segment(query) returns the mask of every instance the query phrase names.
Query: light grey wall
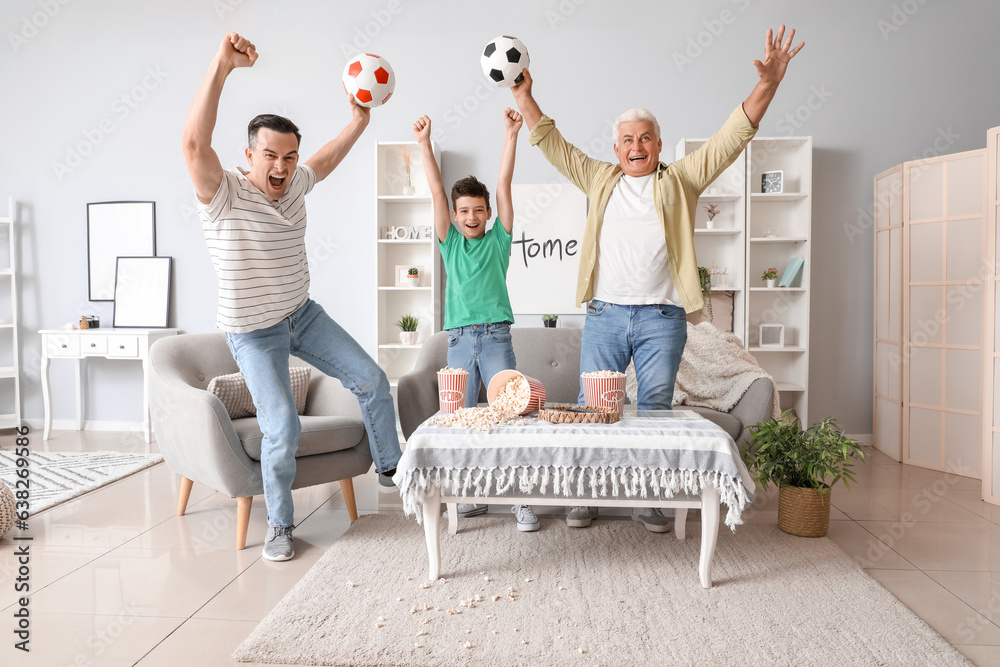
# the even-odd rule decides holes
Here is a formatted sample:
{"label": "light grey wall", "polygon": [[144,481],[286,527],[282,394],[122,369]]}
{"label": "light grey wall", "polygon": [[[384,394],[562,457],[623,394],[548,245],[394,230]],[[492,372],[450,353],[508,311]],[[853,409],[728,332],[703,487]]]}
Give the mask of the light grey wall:
{"label": "light grey wall", "polygon": [[[813,135],[814,169],[811,416],[835,415],[851,433],[871,433],[872,347],[872,175],[907,158],[983,147],[987,128],[1000,124],[1000,89],[994,79],[1000,48],[995,32],[1000,10],[994,3],[917,0],[848,0],[837,4],[783,1],[644,2],[583,0],[510,0],[502,3],[402,0],[359,2],[233,0],[153,2],[114,0],[5,0],[0,7],[3,153],[0,163],[0,197],[15,197],[21,222],[23,406],[28,419],[41,419],[37,329],[59,326],[89,312],[111,321],[111,307],[87,302],[86,202],[122,199],[156,200],[158,253],[175,257],[171,324],[191,333],[213,330],[216,282],[195,213],[178,140],[189,103],[225,30],[240,31],[256,42],[261,57],[254,69],[235,72],[226,88],[213,141],[225,166],[241,164],[246,121],[258,112],[285,113],[300,124],[306,156],[338,132],[349,117],[339,78],[349,52],[368,50],[388,57],[398,75],[395,97],[374,113],[371,125],[351,156],[310,197],[309,247],[314,296],[368,349],[374,346],[375,294],[373,285],[373,141],[409,139],[412,120],[426,112],[440,129],[446,182],[470,173],[494,183],[502,142],[500,111],[513,102],[508,92],[484,85],[478,65],[479,49],[496,34],[515,34],[530,47],[537,99],[569,139],[598,157],[611,158],[610,123],[620,110],[645,105],[660,117],[667,160],[680,137],[710,135],[751,90],[766,28],[786,22],[806,41],[762,124],[760,135]],[[136,422],[141,408],[139,364],[89,363],[87,420]],[[525,183],[558,180],[554,171],[522,137],[515,179]],[[56,420],[73,418],[71,363],[52,364]]]}

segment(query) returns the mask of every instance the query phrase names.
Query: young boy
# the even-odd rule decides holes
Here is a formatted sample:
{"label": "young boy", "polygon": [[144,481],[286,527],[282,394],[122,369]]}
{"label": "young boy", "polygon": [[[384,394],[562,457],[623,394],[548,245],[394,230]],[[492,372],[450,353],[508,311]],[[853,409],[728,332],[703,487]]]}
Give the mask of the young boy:
{"label": "young boy", "polygon": [[[502,113],[506,130],[497,188],[498,215],[489,231],[487,225],[492,215],[487,187],[472,176],[457,181],[452,188],[450,216],[442,176],[433,155],[430,142],[431,121],[426,115],[413,124],[413,132],[421,149],[425,171],[432,195],[435,227],[448,279],[445,298],[445,329],[449,331],[448,367],[466,369],[468,376],[465,407],[477,406],[481,383],[487,383],[498,371],[515,368],[515,357],[511,341],[510,326],[513,316],[506,285],[512,237],[513,212],[511,184],[515,158],[517,136],[522,124],[521,115],[509,108]],[[529,505],[513,506],[519,531],[537,531],[540,525]],[[487,505],[458,504],[458,514],[461,518],[486,513]]]}

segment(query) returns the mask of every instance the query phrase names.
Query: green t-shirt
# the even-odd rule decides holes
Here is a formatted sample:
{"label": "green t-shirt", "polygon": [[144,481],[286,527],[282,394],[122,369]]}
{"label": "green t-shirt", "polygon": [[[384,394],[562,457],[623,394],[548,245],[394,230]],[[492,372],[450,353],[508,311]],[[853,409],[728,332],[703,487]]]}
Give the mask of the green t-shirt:
{"label": "green t-shirt", "polygon": [[444,329],[450,329],[475,324],[504,322],[513,323],[514,319],[506,285],[506,275],[509,263],[512,235],[505,230],[503,225],[497,217],[493,225],[481,239],[466,239],[452,224],[444,241],[438,242],[447,275]]}

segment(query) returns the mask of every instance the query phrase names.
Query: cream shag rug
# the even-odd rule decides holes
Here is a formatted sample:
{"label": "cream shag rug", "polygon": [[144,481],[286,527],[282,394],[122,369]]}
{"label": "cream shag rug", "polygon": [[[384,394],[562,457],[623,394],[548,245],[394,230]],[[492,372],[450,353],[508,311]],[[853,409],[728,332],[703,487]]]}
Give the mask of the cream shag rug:
{"label": "cream shag rug", "polygon": [[[32,515],[163,461],[163,456],[105,451],[101,452],[43,452],[31,451],[28,457],[28,476],[30,496],[30,511]],[[11,450],[0,451],[0,480],[16,491],[18,490],[17,481],[24,478],[18,476],[17,457]]]}
{"label": "cream shag rug", "polygon": [[562,519],[543,519],[540,532],[518,534],[512,517],[483,516],[461,520],[458,535],[441,534],[443,580],[427,583],[427,560],[422,529],[415,520],[391,515],[364,515],[348,530],[242,643],[232,658],[239,661],[312,665],[673,665],[968,665],[967,660],[826,538],[799,538],[786,535],[770,524],[751,524],[720,530],[712,590],[698,583],[699,525],[688,524],[688,540],[678,543],[673,534],[653,535],[631,520],[599,520],[587,529],[569,529]]}

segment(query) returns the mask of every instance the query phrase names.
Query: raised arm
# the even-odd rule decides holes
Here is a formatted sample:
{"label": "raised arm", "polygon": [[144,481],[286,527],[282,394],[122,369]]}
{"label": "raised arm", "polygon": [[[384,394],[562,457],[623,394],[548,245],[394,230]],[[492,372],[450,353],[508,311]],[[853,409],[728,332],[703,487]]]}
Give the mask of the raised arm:
{"label": "raised arm", "polygon": [[525,77],[521,83],[511,88],[512,93],[519,110],[529,131],[533,129],[543,115],[537,103],[533,97],[532,90],[533,81],[529,71],[523,68],[522,72]]}
{"label": "raised arm", "polygon": [[315,171],[317,183],[327,177],[339,164],[343,160],[360,137],[370,121],[370,109],[359,105],[352,95],[348,94],[348,101],[351,107],[352,119],[338,136],[323,146],[305,163]]}
{"label": "raised arm", "polygon": [[522,124],[522,116],[508,107],[503,113],[503,118],[505,129],[505,139],[497,185],[497,200],[498,216],[507,233],[511,234],[514,214],[511,191],[511,185],[515,161],[517,136]]}
{"label": "raised arm", "polygon": [[781,25],[776,37],[773,37],[772,30],[768,29],[766,34],[764,61],[754,60],[760,80],[743,104],[743,109],[754,128],[758,126],[776,92],[778,86],[782,80],[789,62],[804,46],[804,42],[790,49],[796,30],[792,29],[787,39],[782,43],[786,26]]}
{"label": "raised arm", "polygon": [[254,45],[236,33],[227,33],[223,39],[206,76],[197,92],[186,119],[182,135],[182,148],[188,170],[198,198],[202,203],[209,203],[219,189],[223,176],[223,169],[219,159],[211,145],[213,131],[217,120],[218,106],[224,84],[229,74],[238,67],[251,67],[258,58]]}
{"label": "raised arm", "polygon": [[424,169],[432,197],[434,224],[437,235],[441,242],[445,241],[451,224],[450,209],[448,198],[440,171],[433,153],[430,139],[431,129],[431,121],[426,115],[417,119],[413,126],[413,133],[420,147]]}

